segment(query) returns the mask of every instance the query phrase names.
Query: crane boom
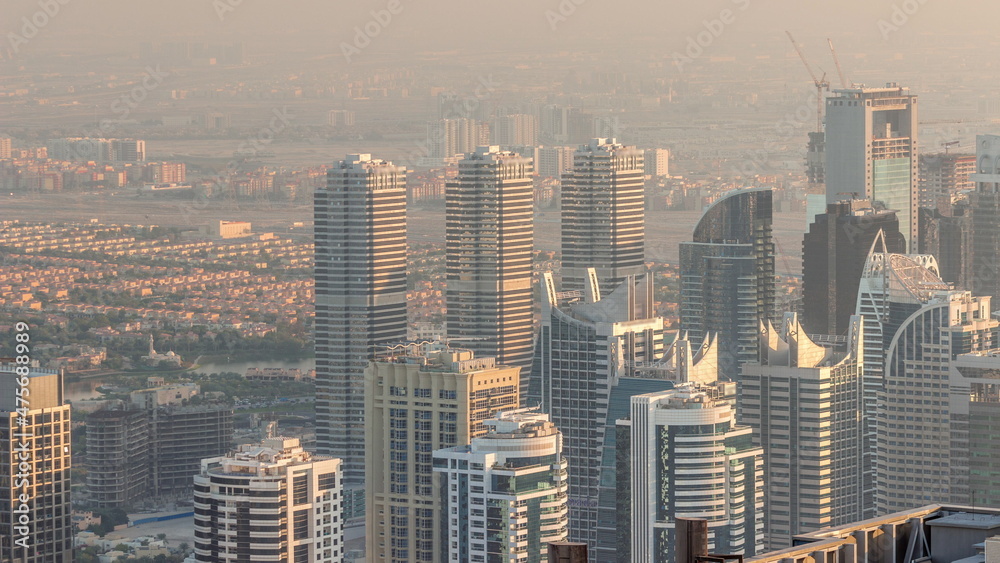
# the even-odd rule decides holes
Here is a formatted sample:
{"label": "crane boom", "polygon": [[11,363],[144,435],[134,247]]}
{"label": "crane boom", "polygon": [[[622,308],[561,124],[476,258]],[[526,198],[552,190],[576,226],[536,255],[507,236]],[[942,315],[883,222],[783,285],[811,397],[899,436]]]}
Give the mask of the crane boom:
{"label": "crane boom", "polygon": [[795,40],[789,31],[786,31],[786,33],[794,47],[797,53],[810,75],[814,82],[819,85],[820,81],[816,76],[814,72],[807,61],[803,52],[799,44]]}
{"label": "crane boom", "polygon": [[833,44],[831,39],[828,38],[828,44],[838,73],[842,88],[849,88],[847,80],[843,71]]}
{"label": "crane boom", "polygon": [[826,75],[825,72],[822,77],[818,78],[807,61],[801,48],[789,31],[786,30],[786,33],[793,45],[798,55],[812,78],[817,91],[816,110],[816,117],[817,121],[816,132],[822,132],[822,110],[824,102],[824,97],[823,92],[824,88],[829,90],[830,83],[825,79]]}

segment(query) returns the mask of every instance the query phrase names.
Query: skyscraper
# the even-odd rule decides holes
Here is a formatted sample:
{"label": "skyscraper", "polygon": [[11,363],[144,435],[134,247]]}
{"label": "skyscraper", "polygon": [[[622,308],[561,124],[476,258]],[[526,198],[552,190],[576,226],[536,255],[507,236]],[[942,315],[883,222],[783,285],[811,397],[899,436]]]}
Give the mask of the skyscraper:
{"label": "skyscraper", "polygon": [[764,481],[767,501],[764,516],[767,549],[790,547],[794,535],[826,527],[851,523],[875,515],[864,504],[864,484],[871,481],[871,468],[864,465],[863,343],[863,325],[859,316],[851,316],[847,339],[847,349],[842,351],[817,345],[804,332],[795,313],[786,313],[781,327],[776,330],[769,321],[762,326],[760,360],[742,365],[739,421],[754,429],[753,442],[762,448],[768,462]]}
{"label": "skyscraper", "polygon": [[888,251],[901,253],[906,251],[906,242],[899,230],[899,222],[894,211],[872,209],[869,200],[854,199],[828,204],[826,213],[818,215],[803,238],[803,302],[804,310],[803,325],[810,334],[845,335],[856,308],[858,287],[868,253],[877,234],[882,230]]}
{"label": "skyscraper", "polygon": [[443,549],[441,500],[436,494],[434,484],[438,478],[433,471],[432,451],[469,444],[471,439],[487,432],[484,422],[502,411],[517,409],[519,401],[519,368],[500,365],[491,357],[477,357],[469,350],[448,348],[440,343],[403,345],[387,348],[370,364],[365,376],[367,486],[366,491],[366,522],[367,556],[369,561],[399,563],[438,562]]}
{"label": "skyscraper", "polygon": [[0,507],[0,561],[24,563],[71,563],[73,559],[73,540],[74,530],[71,517],[72,508],[70,500],[71,434],[70,406],[64,400],[62,372],[19,365],[0,364]]}
{"label": "skyscraper", "polygon": [[533,299],[531,286],[533,253],[533,195],[532,160],[509,151],[502,151],[496,146],[483,146],[460,161],[457,179],[446,186],[446,277],[447,333],[450,340],[474,351],[481,357],[495,357],[498,364],[522,367],[522,394],[527,393],[527,381],[533,353]]}
{"label": "skyscraper", "polygon": [[[630,277],[614,292],[603,298],[598,287],[596,272],[592,267],[586,280],[585,298],[572,303],[565,302],[565,293],[557,293],[551,272],[542,275],[542,322],[537,350],[538,374],[532,382],[530,404],[540,404],[565,437],[565,455],[573,469],[569,476],[570,540],[588,542],[595,557],[601,543],[613,550],[614,538],[599,539],[598,521],[603,512],[600,505],[601,486],[613,479],[614,465],[604,463],[605,448],[614,432],[614,419],[608,419],[610,406],[621,379],[635,376],[637,363],[654,364],[663,356],[663,319],[654,315],[652,277],[647,275],[638,280]],[[613,496],[607,501],[605,509],[614,509]],[[657,390],[668,388],[670,384],[661,384]]]}
{"label": "skyscraper", "polygon": [[844,198],[845,193],[869,199],[877,206],[896,211],[899,220],[900,230],[907,242],[909,251],[914,252],[918,233],[918,144],[917,97],[906,88],[891,83],[882,88],[859,87],[837,90],[826,101],[825,156],[825,174],[827,202],[833,203]]}
{"label": "skyscraper", "polygon": [[618,144],[615,139],[598,138],[582,146],[574,153],[573,170],[564,176],[562,187],[562,291],[583,291],[588,268],[597,268],[601,291],[609,293],[620,285],[628,275],[641,275],[645,269],[645,205],[643,150]]}
{"label": "skyscraper", "polygon": [[719,339],[720,377],[732,379],[738,377],[738,364],[756,359],[758,324],[760,320],[773,318],[775,306],[775,259],[772,232],[772,191],[768,188],[752,188],[728,192],[705,211],[694,230],[692,242],[680,242],[680,327],[694,343],[701,343],[708,333],[717,334]]}
{"label": "skyscraper", "polygon": [[562,455],[562,435],[544,414],[524,409],[501,413],[483,423],[489,430],[485,435],[471,439],[472,444],[434,451],[434,471],[440,478],[438,498],[442,499],[446,523],[443,532],[447,540],[447,558],[443,552],[440,561],[493,561],[499,563],[542,563],[547,560],[548,543],[565,540],[567,533],[567,462]]}
{"label": "skyscraper", "polygon": [[[873,243],[861,277],[858,293],[857,314],[863,316],[864,332],[864,368],[863,385],[864,389],[865,453],[865,467],[874,467],[876,455],[876,422],[878,397],[885,385],[884,366],[887,349],[898,328],[910,315],[932,299],[937,292],[950,290],[949,285],[939,278],[936,260],[933,256],[895,254],[887,251],[881,232]],[[864,506],[874,506],[875,483],[865,482],[865,493]]]}
{"label": "skyscraper", "polygon": [[[996,355],[998,321],[990,316],[991,297],[975,297],[968,291],[938,291],[900,324],[887,348],[884,383],[879,395],[877,444],[876,503],[879,515],[924,505],[930,502],[951,502],[968,505],[976,502],[973,495],[981,492],[970,489],[970,442],[978,442],[979,479],[990,486],[980,494],[992,495],[1000,480],[982,471],[983,466],[996,466],[995,451],[991,445],[993,438],[988,432],[1000,412],[996,408],[994,371],[984,370],[977,376],[967,372],[964,377],[981,380],[974,401],[986,410],[970,409],[971,381],[964,381],[964,390],[958,386],[959,378],[953,376],[953,364],[959,355],[986,351]],[[1000,369],[1000,361],[992,364]]]}
{"label": "skyscraper", "polygon": [[737,425],[734,403],[737,383],[718,382],[713,384],[685,383],[670,391],[632,396],[630,418],[618,422],[618,456],[627,472],[618,476],[619,492],[630,499],[631,515],[619,529],[620,555],[627,561],[658,562],[674,561],[676,518],[705,518],[712,538],[708,552],[753,555],[763,551],[764,468],[763,451],[752,444],[751,427]]}
{"label": "skyscraper", "polygon": [[194,477],[195,541],[195,561],[221,563],[277,561],[331,563],[340,563],[344,557],[342,477],[340,473],[340,460],[313,456],[301,448],[297,438],[266,438],[259,444],[245,444],[232,454],[203,460],[200,474]]}
{"label": "skyscraper", "polygon": [[342,460],[345,486],[353,488],[364,484],[364,371],[377,343],[404,341],[407,334],[406,299],[406,199],[404,169],[384,160],[373,159],[368,153],[349,156],[329,170],[327,187],[315,192],[315,308],[317,449]]}
{"label": "skyscraper", "polygon": [[977,295],[992,297],[993,306],[1000,304],[1000,135],[978,135],[977,140],[977,169],[972,178],[977,184],[972,196],[973,241],[972,291]]}

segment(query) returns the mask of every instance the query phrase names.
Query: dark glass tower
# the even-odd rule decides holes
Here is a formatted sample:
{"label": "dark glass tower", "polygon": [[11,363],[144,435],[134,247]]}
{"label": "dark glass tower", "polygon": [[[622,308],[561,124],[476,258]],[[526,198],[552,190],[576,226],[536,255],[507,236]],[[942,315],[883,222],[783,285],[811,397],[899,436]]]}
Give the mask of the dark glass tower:
{"label": "dark glass tower", "polygon": [[880,230],[884,232],[886,246],[889,252],[900,253],[905,252],[906,242],[899,230],[899,221],[894,211],[872,209],[868,200],[860,199],[827,204],[827,213],[818,215],[803,239],[803,277],[804,327],[809,334],[845,335],[850,325],[850,317],[856,313],[858,286],[873,241]]}
{"label": "dark glass tower", "polygon": [[772,233],[772,191],[768,188],[752,188],[730,192],[707,209],[695,228],[692,241],[680,243],[681,280],[680,309],[681,331],[687,331],[691,342],[700,343],[708,333],[718,333],[719,345],[720,376],[736,380],[739,364],[756,359],[758,323],[761,319],[773,319],[775,304],[775,260]]}

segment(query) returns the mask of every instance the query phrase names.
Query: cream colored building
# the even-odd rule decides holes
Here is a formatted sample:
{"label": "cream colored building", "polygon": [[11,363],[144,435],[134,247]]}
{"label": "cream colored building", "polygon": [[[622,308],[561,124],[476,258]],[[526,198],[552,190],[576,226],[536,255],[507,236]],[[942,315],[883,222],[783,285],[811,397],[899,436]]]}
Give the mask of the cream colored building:
{"label": "cream colored building", "polygon": [[871,480],[871,468],[864,465],[864,330],[861,316],[852,316],[847,337],[847,349],[842,351],[818,345],[805,334],[795,313],[786,313],[782,325],[777,329],[768,321],[761,324],[759,361],[744,364],[741,375],[740,422],[754,429],[754,444],[763,448],[768,463],[765,478],[767,505],[763,516],[767,550],[791,547],[795,535],[862,520],[866,515],[865,484]]}
{"label": "cream colored building", "polygon": [[[71,420],[70,407],[64,400],[63,377],[60,371],[30,368],[24,387],[25,378],[19,378],[14,365],[4,363],[0,368],[0,461],[0,504],[6,512],[0,520],[0,562],[15,561],[26,563],[70,563],[73,559],[73,528],[70,499],[71,442],[70,435]],[[20,467],[25,464],[31,467],[26,471]]]}
{"label": "cream colored building", "polygon": [[469,444],[472,438],[485,434],[488,430],[483,423],[500,412],[518,408],[520,368],[497,365],[492,357],[475,358],[473,352],[436,343],[399,346],[378,355],[365,371],[366,491],[366,536],[368,560],[374,562],[437,562],[443,547],[440,543],[440,504],[435,486],[440,477],[433,472],[433,451]]}

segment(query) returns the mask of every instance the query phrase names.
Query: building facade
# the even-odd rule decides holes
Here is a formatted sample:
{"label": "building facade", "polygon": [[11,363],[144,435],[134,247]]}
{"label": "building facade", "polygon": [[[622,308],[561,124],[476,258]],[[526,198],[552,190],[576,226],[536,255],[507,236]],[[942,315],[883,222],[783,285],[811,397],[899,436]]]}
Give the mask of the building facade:
{"label": "building facade", "polygon": [[753,188],[729,192],[707,209],[694,229],[692,241],[680,243],[680,327],[693,342],[701,343],[708,333],[718,334],[720,357],[720,377],[730,379],[738,378],[738,366],[745,361],[753,361],[756,357],[758,322],[764,319],[773,319],[775,312],[775,254],[772,233],[772,191],[768,188]]}
{"label": "building facade", "polygon": [[918,243],[918,253],[933,255],[937,260],[940,267],[940,275],[943,280],[954,285],[958,289],[970,290],[974,283],[974,236],[972,208],[968,200],[963,200],[943,210],[939,208],[935,209],[920,208],[920,237]]}
{"label": "building facade", "polygon": [[533,231],[533,172],[531,159],[510,151],[502,151],[496,146],[483,146],[460,161],[457,179],[446,186],[446,279],[447,333],[450,341],[471,349],[480,357],[495,357],[498,364],[523,367],[522,395],[526,393],[533,351],[533,297],[532,293]]}
{"label": "building facade", "polygon": [[0,462],[0,540],[0,563],[71,563],[73,559],[73,541],[74,531],[70,498],[71,444],[71,413],[64,397],[62,372],[19,365],[0,364]]}
{"label": "building facade", "polygon": [[918,140],[917,97],[904,88],[894,84],[888,84],[883,88],[860,87],[836,90],[826,101],[825,134],[825,175],[827,202],[833,203],[844,198],[844,194],[852,194],[869,199],[878,207],[896,211],[900,230],[907,242],[909,251],[914,253],[918,230]]}
{"label": "building facade", "polygon": [[[866,450],[865,467],[874,467],[876,462],[877,408],[880,394],[885,386],[885,360],[888,347],[896,333],[907,317],[932,299],[936,292],[949,290],[950,286],[939,277],[936,259],[929,255],[907,255],[888,252],[881,233],[873,243],[862,274],[858,292],[857,314],[863,316],[864,332],[864,418],[867,426],[865,434]],[[865,484],[866,495],[864,506],[875,506],[875,482]]]}
{"label": "building facade", "polygon": [[538,120],[535,115],[521,114],[511,114],[495,118],[491,129],[492,143],[498,145],[507,147],[514,146],[522,146],[533,147],[538,144]]}
{"label": "building facade", "polygon": [[966,193],[974,189],[974,183],[970,177],[976,170],[976,155],[972,154],[947,153],[919,154],[919,204],[921,208],[945,210],[966,197]]}
{"label": "building facade", "polygon": [[192,476],[198,473],[201,459],[222,455],[232,448],[234,432],[233,409],[227,406],[213,405],[193,406],[164,406],[148,411],[150,433],[151,481],[151,493],[159,497],[180,494],[187,495],[191,488]]}
{"label": "building facade", "polygon": [[350,155],[327,172],[327,188],[315,191],[315,319],[317,450],[342,460],[345,484],[349,488],[360,488],[365,480],[364,372],[377,344],[404,341],[407,333],[406,298],[406,206],[405,169],[366,154]]}
{"label": "building facade", "polygon": [[[629,277],[614,293],[602,298],[595,269],[591,268],[586,279],[586,298],[569,303],[565,293],[557,293],[551,272],[542,275],[542,319],[537,352],[538,373],[533,382],[529,404],[539,404],[565,438],[564,454],[573,468],[569,478],[570,540],[588,543],[596,557],[598,548],[598,520],[602,513],[600,505],[600,484],[609,478],[607,467],[601,467],[608,433],[614,434],[614,420],[607,419],[612,393],[622,377],[634,377],[636,363],[654,363],[663,356],[663,319],[654,315],[652,278],[649,274],[638,280]],[[604,544],[611,548],[614,542],[605,537]]]}
{"label": "building facade", "polygon": [[1000,135],[978,135],[977,140],[977,172],[971,177],[977,184],[972,196],[973,246],[972,257],[972,290],[974,294],[992,297],[994,307],[1000,303]]}
{"label": "building facade", "polygon": [[226,404],[210,403],[187,407],[187,402],[200,391],[196,384],[165,386],[132,392],[129,404],[94,412],[88,417],[87,446],[87,491],[93,502],[102,507],[134,507],[153,497],[190,497],[193,476],[199,472],[202,459],[223,455],[233,447],[233,408]]}
{"label": "building facade", "polygon": [[429,157],[438,161],[445,160],[452,162],[466,153],[474,152],[478,146],[484,145],[489,142],[490,133],[489,124],[465,117],[440,119],[437,123],[428,124],[428,151]]}
{"label": "building facade", "polygon": [[795,313],[786,313],[781,327],[777,330],[768,323],[761,328],[760,361],[743,365],[739,403],[739,421],[754,429],[754,443],[763,449],[766,461],[764,529],[767,550],[792,546],[792,536],[826,527],[845,524],[875,515],[865,504],[865,485],[872,482],[871,468],[866,466],[863,385],[864,344],[862,318],[851,316],[846,351],[816,345],[805,333]]}
{"label": "building facade", "polygon": [[126,506],[137,502],[149,495],[151,479],[149,417],[144,410],[102,410],[91,414],[88,418],[87,431],[87,490],[93,503],[98,507],[107,508]]}
{"label": "building facade", "polygon": [[499,365],[493,357],[476,358],[470,350],[451,349],[441,344],[413,344],[388,349],[369,365],[365,375],[366,461],[368,480],[366,491],[366,552],[369,561],[399,563],[440,561],[439,555],[445,550],[441,533],[441,504],[436,494],[432,454],[436,450],[469,444],[471,439],[487,432],[484,422],[502,411],[516,409],[519,403],[520,368]]}
{"label": "building facade", "polygon": [[734,403],[737,383],[720,382],[707,385],[690,382],[669,391],[632,397],[630,419],[619,421],[619,458],[628,475],[618,475],[619,495],[630,499],[631,511],[627,524],[619,528],[619,556],[625,561],[668,563],[674,560],[676,518],[701,518],[707,520],[710,536],[709,553],[756,555],[764,550],[764,470],[763,451],[752,443],[751,427],[737,425]]}
{"label": "building facade", "polygon": [[567,483],[567,461],[562,455],[562,435],[545,414],[524,409],[502,413],[483,423],[489,429],[486,434],[472,439],[470,445],[434,451],[434,472],[440,475],[439,494],[442,504],[442,528],[447,556],[438,560],[459,562],[542,563],[548,560],[548,543],[566,540],[568,532]]}
{"label": "building facade", "polygon": [[[970,487],[970,441],[975,433],[978,439],[990,436],[970,419],[969,394],[962,394],[952,385],[952,365],[959,355],[987,351],[997,346],[998,321],[990,317],[991,297],[973,297],[970,292],[953,290],[937,292],[904,320],[894,334],[887,349],[884,380],[877,413],[876,502],[878,513],[883,514],[919,507],[930,502],[975,503],[975,494],[992,494],[992,491],[973,491]],[[992,386],[979,394],[989,403]]]}
{"label": "building facade", "polygon": [[588,269],[596,267],[602,292],[609,293],[616,288],[630,275],[641,275],[645,270],[645,195],[643,150],[617,143],[615,139],[597,138],[575,151],[572,172],[564,176],[562,186],[561,250],[562,254],[562,291],[583,291]]}
{"label": "building facade", "polygon": [[654,179],[661,178],[669,176],[669,159],[670,153],[669,149],[655,148],[644,150],[644,174]]}
{"label": "building facade", "polygon": [[194,545],[195,561],[205,563],[284,561],[291,563],[338,563],[344,561],[342,502],[342,479],[339,460],[312,456],[301,448],[296,438],[269,438],[258,444],[245,444],[230,455],[203,460],[200,474],[194,477],[195,540]]}
{"label": "building facade", "polygon": [[889,252],[902,253],[906,251],[906,242],[899,230],[899,222],[894,211],[876,211],[867,200],[859,199],[828,204],[826,213],[818,215],[803,238],[803,325],[810,334],[845,335],[855,312],[859,282],[871,246],[880,230]]}

